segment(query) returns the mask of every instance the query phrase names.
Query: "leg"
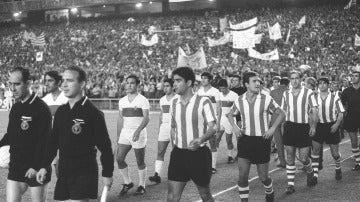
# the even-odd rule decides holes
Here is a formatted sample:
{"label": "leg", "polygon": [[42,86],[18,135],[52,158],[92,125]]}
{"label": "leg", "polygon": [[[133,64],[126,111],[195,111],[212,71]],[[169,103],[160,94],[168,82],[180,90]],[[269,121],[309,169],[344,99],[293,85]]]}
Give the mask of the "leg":
{"label": "leg", "polygon": [[348,131],[349,136],[351,141],[352,150],[355,160],[355,167],[351,170],[360,170],[360,152],[358,142],[357,131],[355,132],[350,132]]}
{"label": "leg", "polygon": [[149,180],[154,182],[159,183],[161,182],[161,177],[160,179],[161,173],[161,171],[163,166],[164,158],[167,147],[169,143],[169,141],[158,141],[158,149],[157,160],[155,162],[155,175],[150,177],[149,176]]}
{"label": "leg", "polygon": [[233,137],[232,133],[226,133],[226,137],[227,147],[228,162],[229,164],[234,163],[234,159],[233,155],[234,156],[233,152],[234,150],[234,146],[232,141],[232,137]]}
{"label": "leg", "polygon": [[320,156],[320,152],[322,149],[322,144],[316,141],[312,141],[312,144],[313,148],[312,146],[313,151],[311,156],[312,158],[312,165],[314,172],[314,177],[318,177],[319,166]]}
{"label": "leg", "polygon": [[224,130],[220,130],[220,131],[216,133],[216,147],[219,148],[219,145],[221,141],[222,137],[224,133]]}
{"label": "leg", "polygon": [[141,195],[145,193],[145,185],[147,170],[146,165],[144,160],[145,156],[145,148],[140,148],[138,149],[134,149],[135,153],[135,155],[138,167],[139,182],[139,186],[136,192],[137,195]]}
{"label": "leg", "polygon": [[173,181],[169,180],[168,183],[168,192],[167,201],[170,202],[176,202],[180,201],[182,193],[185,187],[186,183],[187,182],[183,182]]}
{"label": "leg", "polygon": [[274,194],[272,182],[272,179],[270,178],[268,172],[269,174],[268,168],[269,170],[269,164],[267,163],[263,164],[257,164],[257,168],[258,174],[260,180],[263,184],[265,189],[266,199],[266,201],[273,201],[274,199]]}
{"label": "leg", "polygon": [[216,173],[216,169],[217,155],[216,137],[217,136],[213,136],[213,137],[209,139],[209,141],[212,157],[212,173],[214,174]]}
{"label": "leg", "polygon": [[214,202],[214,199],[211,194],[209,186],[205,187],[204,187],[197,185],[196,185],[200,195],[203,202]]}
{"label": "leg", "polygon": [[314,171],[312,167],[312,162],[310,158],[309,157],[310,147],[299,148],[299,157],[301,162],[303,163],[305,171],[307,172],[307,185],[309,186],[313,186],[317,184],[317,179],[318,178],[314,177]]}
{"label": "leg", "polygon": [[336,180],[340,180],[342,179],[341,164],[341,157],[339,151],[339,145],[337,144],[331,144],[329,145],[330,147],[331,153],[335,163],[335,178]]}
{"label": "leg", "polygon": [[7,202],[21,202],[22,196],[25,192],[27,189],[27,184],[23,182],[19,182],[11,180],[7,180],[6,190]]}
{"label": "leg", "polygon": [[281,132],[281,126],[280,126],[276,128],[274,135],[274,139],[277,150],[278,156],[280,163],[279,161],[278,167],[285,167],[286,165],[284,150],[283,138]]}
{"label": "leg", "polygon": [[120,196],[123,196],[134,186],[130,177],[128,165],[126,164],[125,159],[132,146],[131,145],[119,144],[118,145],[118,146],[116,154],[116,158],[120,172],[121,175],[123,179],[124,185],[120,193]]}
{"label": "leg", "polygon": [[47,185],[49,184],[44,184],[46,185],[34,187],[30,187],[30,191],[32,200],[34,202],[44,202],[46,201],[47,189]]}
{"label": "leg", "polygon": [[238,166],[239,172],[238,185],[239,193],[241,201],[248,201],[249,195],[249,191],[248,178],[251,165],[249,160],[247,159],[242,158],[238,158]]}
{"label": "leg", "polygon": [[287,172],[288,186],[294,186],[294,184],[296,169],[295,162],[296,148],[292,146],[285,146],[286,152],[286,157],[287,163],[286,168]]}

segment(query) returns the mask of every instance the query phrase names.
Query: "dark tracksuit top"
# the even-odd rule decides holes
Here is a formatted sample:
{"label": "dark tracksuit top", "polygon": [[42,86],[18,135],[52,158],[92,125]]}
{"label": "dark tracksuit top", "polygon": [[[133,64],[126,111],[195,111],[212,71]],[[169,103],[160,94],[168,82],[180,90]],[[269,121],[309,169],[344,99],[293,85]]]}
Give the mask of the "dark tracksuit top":
{"label": "dark tracksuit top", "polygon": [[10,145],[10,170],[14,169],[26,172],[30,167],[38,171],[41,167],[42,163],[47,140],[50,134],[52,118],[49,108],[42,100],[33,93],[27,101],[23,103],[19,101],[12,106],[9,116],[9,119],[7,131],[3,138],[0,142],[0,146],[6,145]]}
{"label": "dark tracksuit top", "polygon": [[97,173],[96,148],[100,150],[101,154],[100,158],[103,170],[102,171],[102,177],[112,177],[114,168],[114,158],[111,146],[111,143],[105,122],[104,114],[99,110],[89,101],[87,97],[83,97],[71,109],[69,103],[66,104],[59,107],[54,116],[53,129],[48,141],[42,167],[45,168],[49,166],[59,150],[59,177],[77,176],[87,174]]}

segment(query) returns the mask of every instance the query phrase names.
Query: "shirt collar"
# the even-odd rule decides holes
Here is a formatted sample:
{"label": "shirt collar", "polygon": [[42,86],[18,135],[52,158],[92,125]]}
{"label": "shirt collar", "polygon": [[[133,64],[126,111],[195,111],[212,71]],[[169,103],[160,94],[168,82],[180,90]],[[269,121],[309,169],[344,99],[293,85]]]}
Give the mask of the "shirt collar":
{"label": "shirt collar", "polygon": [[[78,101],[76,102],[73,108],[80,106],[78,107],[83,106],[84,106],[88,99],[88,98],[89,97],[85,96],[83,97]],[[69,106],[69,103],[68,104]]]}
{"label": "shirt collar", "polygon": [[29,105],[33,103],[36,98],[37,97],[35,93],[32,93],[28,99],[24,102],[20,102],[23,104],[29,104]]}
{"label": "shirt collar", "polygon": [[[246,100],[247,98],[247,96],[248,92],[247,92],[243,94],[242,100]],[[263,93],[259,92],[256,96],[256,99],[260,99],[261,98],[261,94]]]}
{"label": "shirt collar", "polygon": [[[197,97],[197,94],[195,94],[190,98],[189,103],[194,102],[196,97]],[[181,103],[181,99],[179,95],[177,102],[177,104],[180,104]]]}

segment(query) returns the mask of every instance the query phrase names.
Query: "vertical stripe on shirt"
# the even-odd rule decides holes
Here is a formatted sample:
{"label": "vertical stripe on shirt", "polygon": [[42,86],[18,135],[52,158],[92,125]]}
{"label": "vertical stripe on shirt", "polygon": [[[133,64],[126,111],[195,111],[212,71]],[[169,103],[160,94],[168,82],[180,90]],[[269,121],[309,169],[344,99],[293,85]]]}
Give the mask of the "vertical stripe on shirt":
{"label": "vertical stripe on shirt", "polygon": [[181,102],[180,104],[181,112],[180,110],[181,118],[181,131],[182,143],[181,143],[183,147],[187,147],[187,132],[186,115],[186,110],[189,103],[187,105],[183,105]]}

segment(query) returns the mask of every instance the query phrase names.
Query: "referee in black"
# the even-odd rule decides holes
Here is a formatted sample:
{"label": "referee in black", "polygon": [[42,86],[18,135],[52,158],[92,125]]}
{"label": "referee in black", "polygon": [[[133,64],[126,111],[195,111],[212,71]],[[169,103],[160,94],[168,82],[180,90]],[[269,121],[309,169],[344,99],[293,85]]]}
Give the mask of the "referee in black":
{"label": "referee in black", "polygon": [[98,193],[98,167],[96,158],[97,148],[102,152],[100,158],[103,170],[102,173],[104,185],[110,187],[112,184],[112,178],[114,167],[114,159],[112,151],[110,138],[107,130],[103,113],[96,108],[87,98],[83,96],[83,90],[86,84],[86,73],[80,68],[72,65],[63,72],[63,82],[62,86],[66,97],[70,100],[68,103],[59,107],[54,116],[53,130],[46,147],[45,157],[37,177],[38,182],[42,183],[46,178],[47,171],[44,168],[49,166],[59,150],[59,174],[55,189],[54,196],[54,200],[70,200],[89,201],[89,199],[97,199]]}
{"label": "referee in black", "polygon": [[41,166],[42,161],[47,139],[49,137],[51,129],[51,115],[50,110],[46,104],[38,97],[34,93],[30,93],[29,88],[31,83],[29,70],[21,67],[17,67],[11,71],[9,82],[10,89],[17,101],[12,107],[9,116],[9,120],[7,132],[0,142],[0,147],[6,145],[10,145],[10,161],[9,170],[6,188],[6,201],[21,201],[23,195],[30,186],[30,194],[33,201],[45,202],[46,196],[47,184],[50,180],[51,174],[51,166],[45,166],[43,170],[47,173],[45,180],[40,185],[36,180],[36,175]]}

